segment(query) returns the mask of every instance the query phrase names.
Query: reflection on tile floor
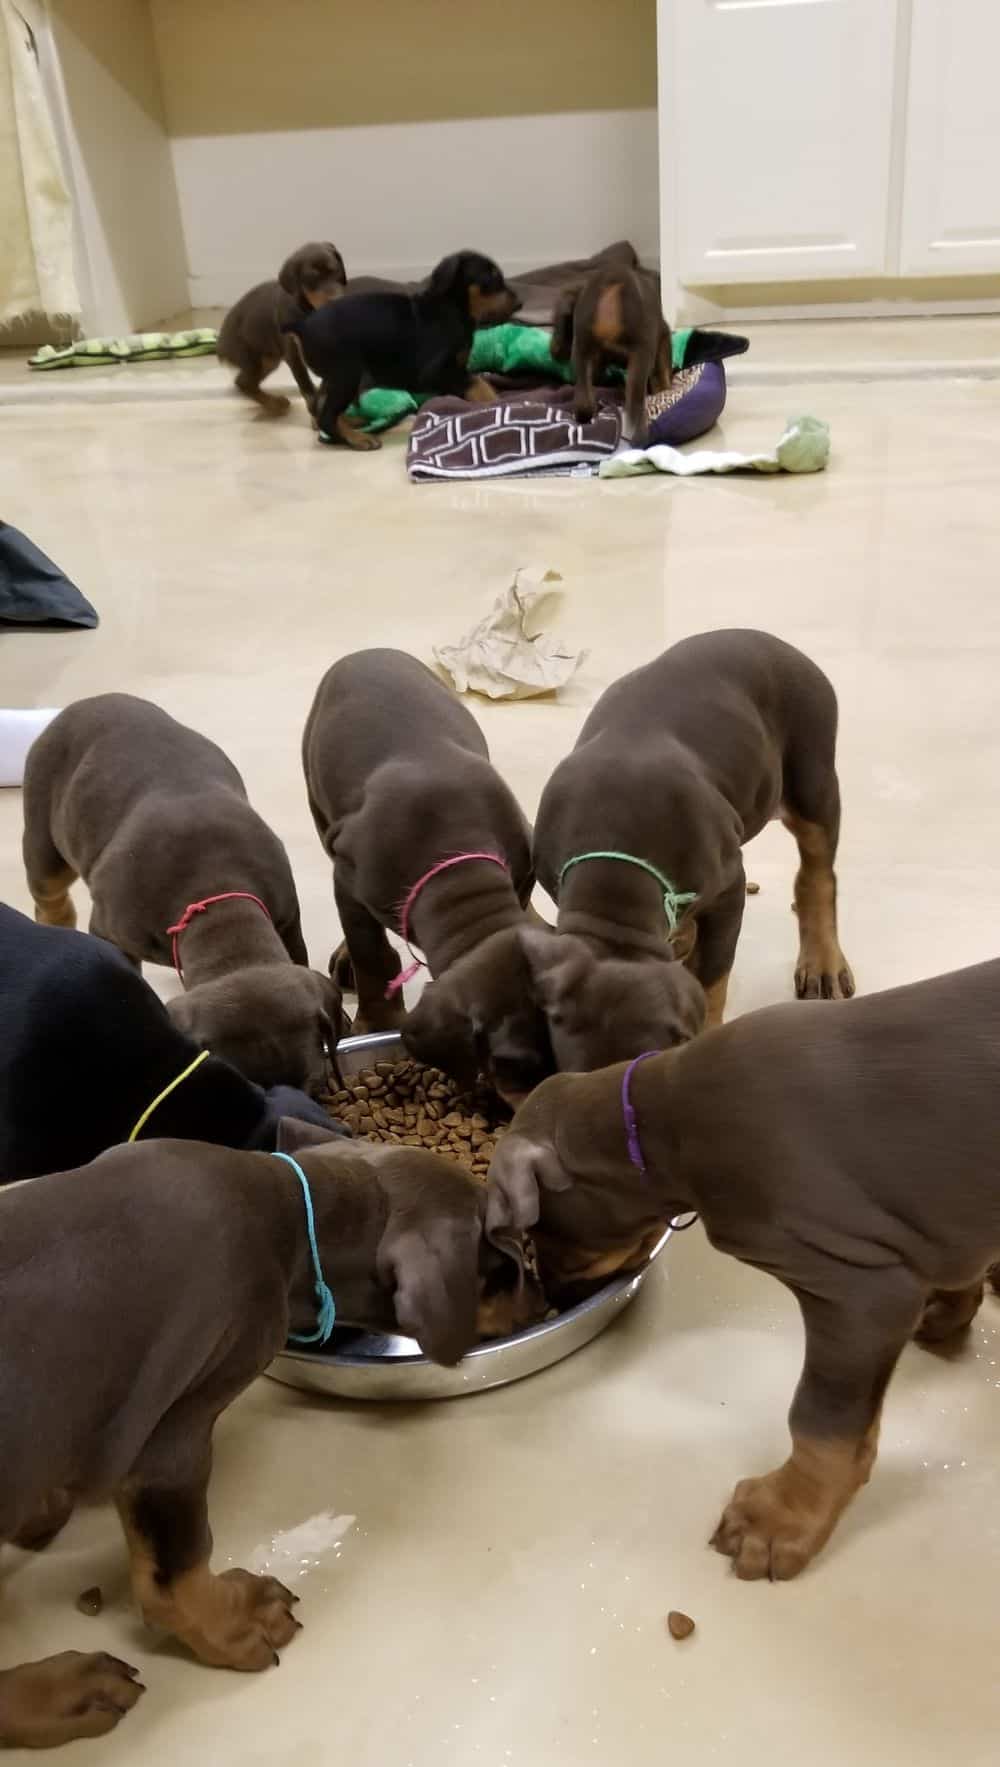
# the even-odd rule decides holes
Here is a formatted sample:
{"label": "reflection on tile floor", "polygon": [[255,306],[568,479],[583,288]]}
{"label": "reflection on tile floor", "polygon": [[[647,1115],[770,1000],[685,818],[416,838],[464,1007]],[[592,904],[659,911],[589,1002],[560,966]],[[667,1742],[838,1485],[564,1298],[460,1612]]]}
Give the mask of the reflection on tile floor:
{"label": "reflection on tile floor", "polygon": [[[801,1350],[796,1310],[775,1284],[711,1253],[698,1230],[673,1245],[637,1306],[600,1343],[533,1381],[477,1399],[419,1409],[331,1407],[263,1381],[228,1414],[219,1432],[213,1507],[219,1565],[242,1562],[321,1512],[357,1518],[337,1546],[306,1544],[293,1570],[306,1627],[277,1672],[250,1680],[197,1668],[144,1632],[126,1604],[123,1555],[110,1514],[81,1516],[42,1559],[6,1555],[0,1661],[67,1647],[113,1649],[142,1665],[150,1693],[112,1740],[75,1747],[73,1763],[345,1761],[359,1767],[524,1767],[797,1760],[816,1767],[993,1762],[999,1708],[993,1603],[999,1535],[1000,1302],[988,1302],[956,1364],[907,1351],[887,1404],[880,1468],[822,1560],[796,1585],[740,1587],[704,1545],[734,1478],[775,1463]],[[681,635],[720,624],[759,624],[805,647],[831,673],[841,696],[845,827],[840,868],[844,944],[866,991],[997,953],[1000,916],[997,497],[1000,412],[994,383],[961,381],[742,388],[725,419],[728,445],[771,445],[792,408],[826,416],[835,440],[830,472],[812,479],[407,486],[400,434],[369,457],[316,448],[302,415],[262,422],[230,398],[11,411],[3,512],[58,560],[101,610],[98,633],[6,635],[0,642],[0,704],[55,704],[111,687],[147,694],[221,742],[244,771],[254,802],[290,845],[312,957],[321,966],[337,936],[328,872],[309,820],[297,762],[301,724],[317,679],[333,657],[364,643],[389,642],[422,654],[463,631],[526,561],[555,566],[566,579],[560,629],[590,657],[562,703],[477,707],[496,759],[532,811],[545,778],[606,682]],[[754,845],[748,867],[762,891],[749,905],[729,1002],[739,1013],[790,993],[792,844],[775,828]],[[0,895],[23,906],[17,792],[0,792]],[[668,1608],[692,1613],[699,1630],[682,1646],[664,1632]],[[73,1598],[96,1581],[107,1599],[100,1619],[79,1616]],[[933,326],[915,346],[935,354]]]}

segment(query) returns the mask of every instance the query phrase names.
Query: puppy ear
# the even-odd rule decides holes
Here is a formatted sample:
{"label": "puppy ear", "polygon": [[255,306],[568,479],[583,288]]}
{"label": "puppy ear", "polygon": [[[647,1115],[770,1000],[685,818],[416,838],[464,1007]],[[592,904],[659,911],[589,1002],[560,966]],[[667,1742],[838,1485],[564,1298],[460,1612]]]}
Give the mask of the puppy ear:
{"label": "puppy ear", "polygon": [[294,297],[300,296],[301,288],[301,263],[297,253],[286,259],[279,272],[278,277],[279,284],[285,292]]}
{"label": "puppy ear", "polygon": [[330,254],[335,264],[339,269],[340,276],[345,283],[347,279],[345,263],[339,251],[332,242],[328,241],[324,243],[325,248]]}
{"label": "puppy ear", "polygon": [[522,928],[518,935],[523,955],[527,964],[534,994],[544,1010],[550,1017],[567,1007],[582,985],[594,961],[586,945],[574,936],[532,926]]}
{"label": "puppy ear", "polygon": [[463,265],[466,254],[461,251],[449,255],[438,264],[431,274],[427,292],[437,297],[441,297],[451,294],[457,287],[464,286]]}
{"label": "puppy ear", "polygon": [[339,1139],[338,1132],[332,1123],[326,1128],[295,1118],[283,1116],[278,1123],[276,1142],[277,1151],[294,1155],[298,1151],[319,1145],[329,1145],[331,1141]]}
{"label": "puppy ear", "polygon": [[479,1296],[478,1233],[471,1222],[457,1222],[441,1214],[416,1223],[410,1215],[404,1225],[397,1225],[392,1215],[378,1248],[376,1266],[379,1280],[394,1290],[394,1309],[401,1333],[415,1338],[424,1353],[433,1361],[449,1366],[455,1365],[477,1340],[477,1316]]}
{"label": "puppy ear", "polygon": [[469,1013],[457,1000],[453,985],[444,980],[427,984],[416,1006],[408,1015],[401,1029],[402,1040],[410,1056],[428,1065],[441,1068],[465,1088],[474,1085],[478,1074],[478,1062],[473,1024]]}

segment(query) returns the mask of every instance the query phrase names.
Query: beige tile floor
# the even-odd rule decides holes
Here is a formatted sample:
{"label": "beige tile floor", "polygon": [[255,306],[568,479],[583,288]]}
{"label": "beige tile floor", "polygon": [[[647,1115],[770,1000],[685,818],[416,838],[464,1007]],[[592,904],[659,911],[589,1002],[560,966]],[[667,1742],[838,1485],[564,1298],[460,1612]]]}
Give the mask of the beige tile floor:
{"label": "beige tile floor", "polygon": [[[634,1310],[597,1345],[537,1379],[491,1395],[420,1409],[325,1406],[263,1380],[221,1425],[213,1501],[218,1564],[240,1563],[324,1510],[357,1518],[338,1549],[291,1562],[306,1627],[277,1672],[251,1680],[198,1668],[144,1632],[128,1608],[119,1540],[110,1514],[82,1515],[42,1560],[6,1556],[0,1661],[66,1647],[110,1647],[142,1665],[150,1693],[111,1741],[74,1749],[73,1762],[351,1763],[351,1767],[506,1767],[803,1762],[813,1767],[995,1763],[1000,1712],[994,1603],[1000,1534],[1000,1302],[987,1302],[964,1354],[950,1365],[908,1350],[887,1403],[880,1469],[823,1558],[792,1586],[739,1586],[704,1544],[734,1478],[775,1463],[801,1347],[795,1311],[775,1284],[711,1253],[697,1231],[674,1244]],[[331,658],[362,643],[391,642],[423,654],[467,627],[524,561],[553,565],[566,579],[559,627],[590,656],[563,703],[478,708],[497,760],[532,810],[545,776],[605,683],[682,634],[721,624],[760,624],[806,647],[832,674],[841,696],[845,824],[841,868],[843,942],[867,991],[996,953],[1000,904],[997,497],[1000,414],[995,383],[945,378],[895,384],[746,385],[732,399],[724,436],[733,445],[773,442],[790,410],[813,410],[831,421],[835,451],[829,473],[816,479],[408,487],[398,434],[373,458],[315,448],[302,416],[262,423],[226,397],[103,405],[82,399],[8,410],[3,511],[60,561],[101,608],[99,632],[0,639],[0,704],[51,704],[116,686],[151,696],[221,741],[244,770],[254,800],[291,846],[313,958],[323,963],[336,933],[327,872],[308,819],[296,758],[300,728],[315,681]],[[750,857],[762,893],[750,904],[730,999],[736,1013],[789,995],[791,844],[771,829]],[[0,793],[0,894],[23,906],[17,792]],[[699,1622],[689,1644],[670,1642],[663,1616],[676,1605]],[[906,351],[937,361],[940,341],[934,324],[909,332]],[[74,1596],[97,1581],[108,1602],[99,1620],[77,1614]],[[982,328],[954,340],[958,360],[978,355]]]}

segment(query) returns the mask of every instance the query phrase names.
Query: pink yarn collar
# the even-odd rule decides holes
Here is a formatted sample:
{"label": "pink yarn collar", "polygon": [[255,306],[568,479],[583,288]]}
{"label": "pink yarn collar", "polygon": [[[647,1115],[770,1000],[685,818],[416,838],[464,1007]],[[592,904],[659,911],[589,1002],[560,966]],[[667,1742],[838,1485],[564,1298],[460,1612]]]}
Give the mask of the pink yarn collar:
{"label": "pink yarn collar", "polygon": [[410,922],[414,905],[425,886],[436,876],[462,863],[474,861],[486,861],[496,864],[509,874],[510,868],[507,862],[496,853],[487,851],[473,851],[460,853],[439,861],[418,879],[409,890],[399,910],[399,930],[413,961],[390,981],[385,990],[385,999],[391,999],[423,968],[427,967],[425,961],[414,952],[410,943]]}

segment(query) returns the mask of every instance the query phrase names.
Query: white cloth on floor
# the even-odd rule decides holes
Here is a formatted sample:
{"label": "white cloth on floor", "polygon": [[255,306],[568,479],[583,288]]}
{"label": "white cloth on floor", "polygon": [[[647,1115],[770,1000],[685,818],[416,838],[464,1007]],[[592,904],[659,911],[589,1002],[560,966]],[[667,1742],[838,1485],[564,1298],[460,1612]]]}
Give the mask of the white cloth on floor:
{"label": "white cloth on floor", "polygon": [[56,139],[30,34],[12,0],[0,0],[0,323],[7,323],[31,314],[79,317],[81,306],[75,278],[72,203],[63,175]]}
{"label": "white cloth on floor", "polygon": [[655,472],[684,476],[742,471],[772,474],[779,472],[806,473],[824,470],[828,463],[830,451],[830,430],[825,421],[809,416],[788,419],[786,429],[773,450],[763,453],[747,454],[732,450],[699,449],[686,453],[662,443],[645,449],[623,448],[599,465],[600,478],[626,477]]}
{"label": "white cloth on floor", "polygon": [[57,714],[59,708],[38,708],[34,709],[0,709],[0,787],[16,787],[21,785],[28,751],[35,739]]}

